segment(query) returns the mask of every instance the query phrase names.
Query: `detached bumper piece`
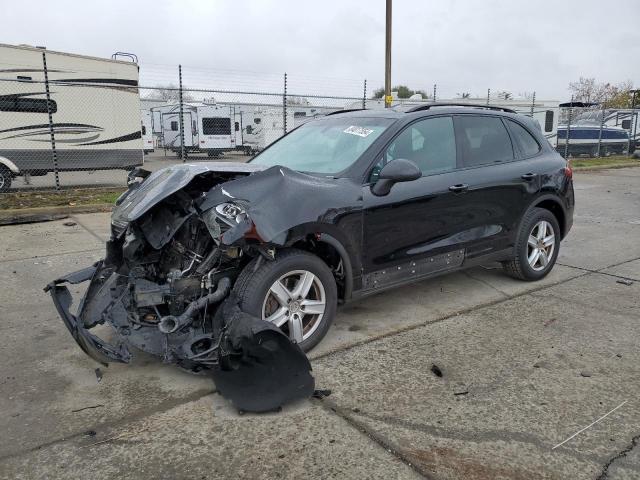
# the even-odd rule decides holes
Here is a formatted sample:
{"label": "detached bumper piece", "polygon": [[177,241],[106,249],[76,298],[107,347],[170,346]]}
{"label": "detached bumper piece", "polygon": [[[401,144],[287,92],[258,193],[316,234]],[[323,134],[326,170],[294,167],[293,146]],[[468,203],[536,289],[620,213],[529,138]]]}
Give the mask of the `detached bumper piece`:
{"label": "detached bumper piece", "polygon": [[76,316],[69,311],[72,304],[72,296],[65,284],[78,284],[90,281],[88,292],[92,291],[96,285],[98,274],[103,266],[101,261],[92,266],[64,276],[55,280],[46,286],[44,291],[50,293],[54,304],[65,325],[81,349],[93,359],[105,365],[113,361],[123,363],[129,363],[131,356],[127,348],[123,343],[118,346],[111,345],[89,332],[85,327],[82,321],[82,314],[88,294],[83,297],[78,307]]}
{"label": "detached bumper piece", "polygon": [[297,344],[292,343],[286,335],[272,324],[259,319],[241,311],[234,297],[229,297],[221,309],[225,328],[222,336],[219,367],[211,371],[217,390],[241,411],[262,413],[278,410],[284,405],[293,401],[311,397],[314,391],[315,385],[309,360]]}

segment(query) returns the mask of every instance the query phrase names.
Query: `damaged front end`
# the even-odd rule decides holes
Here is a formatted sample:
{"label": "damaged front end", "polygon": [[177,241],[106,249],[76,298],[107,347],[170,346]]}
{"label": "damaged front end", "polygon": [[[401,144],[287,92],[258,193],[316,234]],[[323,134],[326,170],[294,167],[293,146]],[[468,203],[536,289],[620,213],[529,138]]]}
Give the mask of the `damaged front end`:
{"label": "damaged front end", "polygon": [[[314,387],[309,361],[300,348],[275,326],[243,312],[231,291],[236,278],[249,261],[256,256],[273,257],[278,238],[262,239],[248,213],[249,205],[226,192],[224,183],[244,178],[262,168],[246,164],[172,166],[152,174],[142,171],[133,172],[129,190],[117,201],[112,216],[112,234],[107,246],[105,258],[92,266],[54,280],[46,288],[66,326],[82,350],[98,362],[131,362],[133,347],[195,372],[209,369],[221,394],[229,397],[237,408],[247,411],[270,411],[291,400],[310,396]],[[72,297],[67,284],[90,283],[75,312],[71,313]],[[109,342],[90,332],[98,325],[110,326],[113,333]]]}

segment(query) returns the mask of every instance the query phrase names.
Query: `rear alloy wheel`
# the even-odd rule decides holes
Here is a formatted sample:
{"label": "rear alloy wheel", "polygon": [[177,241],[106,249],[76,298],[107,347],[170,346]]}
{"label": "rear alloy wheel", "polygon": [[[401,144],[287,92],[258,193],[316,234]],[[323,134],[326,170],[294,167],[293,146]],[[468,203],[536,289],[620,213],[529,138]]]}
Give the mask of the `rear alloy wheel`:
{"label": "rear alloy wheel", "polygon": [[248,313],[276,325],[293,341],[305,351],[311,350],[325,336],[335,316],[337,305],[337,287],[331,270],[323,260],[309,252],[295,249],[287,249],[277,251],[275,260],[271,261],[258,258],[251,261],[240,274],[235,284],[234,289],[238,296],[241,308]]}
{"label": "rear alloy wheel", "polygon": [[513,260],[503,263],[504,270],[511,276],[518,279],[532,281],[541,279],[549,273],[555,264],[559,250],[560,236],[560,229],[556,218],[548,209],[534,208],[526,213],[522,221],[515,247],[516,251],[516,256]]}

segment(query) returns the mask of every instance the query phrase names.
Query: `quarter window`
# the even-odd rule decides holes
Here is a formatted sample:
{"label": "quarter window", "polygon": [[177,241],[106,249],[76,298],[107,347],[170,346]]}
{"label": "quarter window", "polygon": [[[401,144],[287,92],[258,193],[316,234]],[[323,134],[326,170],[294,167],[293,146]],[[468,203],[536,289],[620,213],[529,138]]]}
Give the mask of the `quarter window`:
{"label": "quarter window", "polygon": [[517,123],[508,119],[507,123],[516,143],[518,146],[524,157],[529,157],[537,154],[540,150],[540,146],[533,136],[523,127]]}
{"label": "quarter window", "polygon": [[474,166],[489,165],[514,160],[513,149],[510,138],[505,127],[500,118],[487,116],[460,115],[456,117],[456,133],[462,153],[463,160],[465,167]]}
{"label": "quarter window", "polygon": [[413,161],[420,169],[424,175],[430,175],[450,171],[456,168],[456,148],[453,121],[452,117],[436,117],[425,119],[412,124],[399,134],[386,151],[380,167],[392,160],[402,158]]}

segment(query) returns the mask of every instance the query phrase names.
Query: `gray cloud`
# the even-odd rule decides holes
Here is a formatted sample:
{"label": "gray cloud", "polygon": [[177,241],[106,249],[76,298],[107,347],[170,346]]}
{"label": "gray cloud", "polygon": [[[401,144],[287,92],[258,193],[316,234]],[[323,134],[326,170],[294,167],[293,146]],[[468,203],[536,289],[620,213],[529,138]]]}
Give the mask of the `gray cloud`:
{"label": "gray cloud", "polygon": [[[149,69],[150,80],[162,80],[171,73],[162,65],[183,65],[227,72],[228,80],[245,89],[257,83],[266,89],[279,84],[281,72],[288,71],[297,82],[296,87],[311,93],[353,89],[366,77],[372,89],[382,84],[384,61],[384,1],[321,1],[155,1],[141,2],[116,0],[106,3],[61,1],[43,2],[27,1],[4,3],[2,42],[41,45],[57,50],[107,57],[116,50],[135,52]],[[609,4],[594,0],[520,2],[503,0],[477,1],[395,0],[394,9],[393,83],[404,83],[429,91],[436,82],[442,96],[464,91],[484,96],[487,87],[518,92],[537,91],[539,97],[566,99],[568,82],[584,75],[615,83],[630,79],[640,81],[640,31],[637,27],[640,7],[638,0],[621,0]],[[268,72],[275,75],[241,74],[237,71]]]}

